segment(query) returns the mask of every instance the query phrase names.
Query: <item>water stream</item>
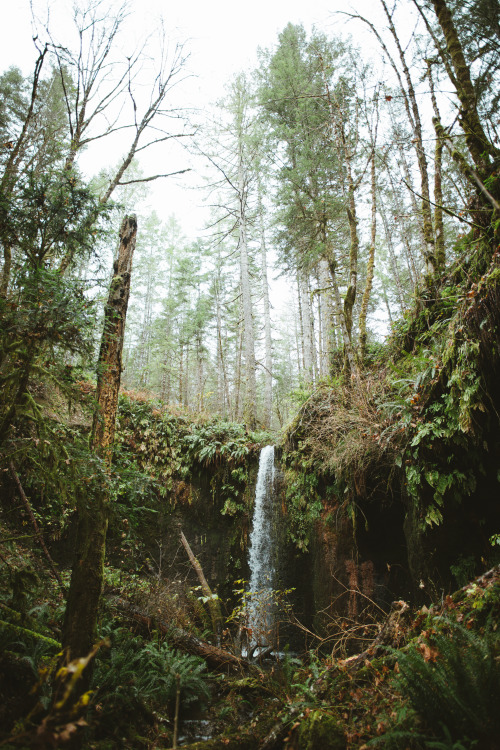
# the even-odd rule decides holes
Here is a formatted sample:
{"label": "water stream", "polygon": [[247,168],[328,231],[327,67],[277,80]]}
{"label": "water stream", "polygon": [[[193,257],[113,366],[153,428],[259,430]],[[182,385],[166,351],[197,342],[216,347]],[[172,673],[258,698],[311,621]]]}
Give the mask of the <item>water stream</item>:
{"label": "water stream", "polygon": [[251,632],[250,639],[250,646],[265,646],[273,643],[273,622],[274,618],[273,591],[275,573],[273,559],[275,548],[273,530],[273,504],[274,496],[273,492],[275,472],[274,463],[274,446],[268,445],[261,450],[255,496],[253,523],[250,537],[249,564],[250,571],[248,613],[248,626]]}

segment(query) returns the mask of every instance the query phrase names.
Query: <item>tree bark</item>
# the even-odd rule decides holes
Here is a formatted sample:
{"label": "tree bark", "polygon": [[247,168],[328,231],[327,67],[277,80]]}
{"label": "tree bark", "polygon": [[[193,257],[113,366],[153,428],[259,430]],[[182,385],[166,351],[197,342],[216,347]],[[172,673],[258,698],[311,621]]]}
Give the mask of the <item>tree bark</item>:
{"label": "tree bark", "polygon": [[[44,50],[40,53],[35,65],[30,102],[20,134],[17,138],[6,162],[0,184],[0,194],[3,200],[10,198],[12,194],[18,174],[21,158],[35,110],[35,105],[38,98],[38,88],[40,81],[41,70],[49,47],[45,45]],[[2,240],[4,259],[0,284],[0,298],[7,298],[10,283],[12,264],[12,245],[10,239],[6,237],[2,237],[0,232],[0,239]]]}
{"label": "tree bark", "polygon": [[[343,308],[344,312],[343,318],[349,340],[352,341],[353,314],[357,291],[359,244],[358,223],[356,209],[356,190],[360,182],[355,183],[353,171],[353,159],[355,152],[348,142],[348,136],[346,132],[346,120],[343,108],[336,97],[332,98],[323,66],[323,62],[320,58],[325,89],[339,162],[344,165],[347,182],[346,210],[350,235],[349,270],[348,286],[344,298]],[[326,245],[326,225],[324,221],[322,230],[325,236],[324,240]]]}
{"label": "tree bark", "polygon": [[272,416],[272,401],[273,373],[271,325],[270,309],[269,288],[267,270],[267,252],[263,216],[263,208],[259,184],[259,214],[261,245],[261,266],[263,295],[264,317],[265,349],[265,363],[264,380],[265,384],[264,393],[264,408],[263,423],[266,428],[270,428]]}
{"label": "tree bark", "polygon": [[434,232],[430,199],[428,171],[426,155],[423,145],[423,138],[421,121],[414,86],[402,47],[391,15],[384,0],[380,0],[389,23],[389,27],[397,47],[407,84],[407,91],[403,91],[408,117],[414,133],[414,139],[421,180],[422,203],[421,207],[425,248],[424,256],[427,275],[432,276],[436,269]]}
{"label": "tree bark", "polygon": [[364,290],[359,318],[359,342],[360,362],[362,368],[366,352],[366,344],[367,334],[366,325],[368,306],[371,294],[374,274],[375,260],[376,224],[377,209],[375,151],[372,156],[371,165],[371,239],[367,265],[365,290]]}
{"label": "tree bark", "polygon": [[328,265],[326,260],[322,258],[319,263],[319,275],[321,290],[321,312],[322,334],[321,363],[321,374],[324,378],[329,375],[331,369],[333,353],[335,346],[335,328],[333,304]]}
{"label": "tree bark", "polygon": [[390,263],[396,287],[398,300],[401,312],[402,314],[405,308],[404,304],[405,296],[400,277],[397,265],[397,261],[394,246],[392,240],[392,234],[389,226],[385,209],[382,204],[380,207],[380,216],[381,214],[388,250]]}
{"label": "tree bark", "polygon": [[[79,518],[76,545],[77,553],[73,567],[63,631],[63,645],[67,660],[85,656],[90,652],[95,640],[99,605],[102,587],[106,537],[108,522],[108,497],[104,482],[95,492],[82,497],[78,509]],[[122,364],[123,338],[130,287],[132,260],[136,242],[137,224],[135,216],[126,216],[121,224],[119,249],[104,316],[104,327],[98,363],[97,404],[94,416],[90,441],[90,448],[103,463],[106,471],[110,469],[112,455]],[[88,675],[79,689],[83,692],[89,679]]]}
{"label": "tree bark", "polygon": [[461,104],[460,119],[465,135],[467,146],[475,165],[480,169],[481,177],[484,178],[484,173],[489,171],[489,157],[497,158],[499,153],[490,142],[485,133],[478,114],[476,96],[471,79],[470,73],[452,16],[445,0],[431,0],[437,18],[443,32],[455,75],[454,85]]}
{"label": "tree bark", "polygon": [[428,63],[428,75],[432,102],[435,118],[433,122],[436,135],[434,169],[434,201],[435,205],[434,212],[435,249],[436,271],[440,272],[444,271],[446,263],[443,214],[442,165],[442,155],[444,142],[435,123],[440,120],[440,115],[435,94],[435,90],[430,60]]}
{"label": "tree bark", "polygon": [[[413,290],[419,295],[420,277],[410,240],[414,238],[414,234],[411,230],[411,226],[406,222],[401,222],[401,233],[406,255],[408,272]],[[395,183],[391,170],[387,170],[387,174],[390,182],[394,204],[397,214],[401,216],[406,213],[400,195],[401,190]],[[398,139],[398,149],[404,169],[408,186],[411,186],[411,177],[404,152]],[[409,190],[412,208],[415,215],[418,216],[419,212],[414,192]],[[419,229],[423,241],[423,226],[419,220]],[[386,231],[387,222],[385,219],[384,227]],[[394,257],[394,247],[391,251]]]}
{"label": "tree bark", "polygon": [[59,573],[56,568],[54,562],[47,549],[43,535],[34,514],[28,499],[25,493],[14,465],[11,460],[9,463],[10,472],[13,478],[20,497],[27,511],[36,534],[49,565],[52,573],[56,579],[63,593],[65,593],[65,588]]}
{"label": "tree bark", "polygon": [[342,303],[339,286],[337,278],[335,262],[332,258],[328,263],[331,276],[336,310],[340,323],[341,332],[344,349],[345,360],[351,375],[357,378],[359,374],[357,363],[345,317],[345,308]]}
{"label": "tree bark", "polygon": [[[246,188],[244,174],[243,155],[241,142],[239,146],[238,179],[238,238],[243,315],[244,341],[245,385],[244,408],[244,420],[250,430],[255,429],[257,420],[256,399],[255,350],[251,288],[247,239],[246,230]],[[238,138],[242,138],[241,133]]]}
{"label": "tree bark", "polygon": [[312,384],[314,381],[314,361],[315,357],[314,344],[312,337],[312,320],[311,298],[308,287],[308,276],[306,271],[298,269],[297,273],[300,296],[301,326],[302,332],[304,378],[307,384]]}

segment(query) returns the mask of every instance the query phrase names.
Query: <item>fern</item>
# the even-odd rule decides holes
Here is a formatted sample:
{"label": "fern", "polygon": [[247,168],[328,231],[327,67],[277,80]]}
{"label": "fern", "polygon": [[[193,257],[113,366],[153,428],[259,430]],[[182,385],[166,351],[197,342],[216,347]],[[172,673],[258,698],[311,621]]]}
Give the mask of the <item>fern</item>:
{"label": "fern", "polygon": [[117,631],[115,635],[115,643],[107,657],[98,661],[94,678],[96,686],[96,702],[102,704],[100,719],[113,720],[118,723],[123,722],[134,711],[144,712],[171,708],[176,695],[177,677],[179,680],[181,705],[208,698],[209,692],[204,673],[206,666],[204,661],[195,656],[181,654],[169,647],[167,643],[158,644],[153,642],[145,643],[142,639],[132,636],[126,631]]}
{"label": "fern", "polygon": [[[450,634],[439,633],[434,635],[422,652],[414,647],[405,652],[398,652],[401,688],[408,697],[413,708],[436,737],[434,744],[427,743],[425,747],[460,749],[462,742],[466,748],[473,747],[476,741],[488,743],[495,742],[500,735],[500,714],[498,710],[498,700],[500,692],[499,638],[490,631],[484,637],[468,630],[457,623],[446,621]],[[440,740],[448,744],[439,744]]]}

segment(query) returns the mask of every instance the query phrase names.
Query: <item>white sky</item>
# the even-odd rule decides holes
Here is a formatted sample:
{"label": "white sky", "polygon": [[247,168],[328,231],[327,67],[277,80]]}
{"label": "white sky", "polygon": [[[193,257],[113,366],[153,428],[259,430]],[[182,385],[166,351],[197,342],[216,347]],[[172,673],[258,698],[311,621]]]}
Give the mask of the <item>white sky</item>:
{"label": "white sky", "polygon": [[[167,36],[174,41],[184,42],[190,56],[186,68],[193,76],[179,86],[175,91],[183,106],[203,108],[223,95],[224,85],[235,73],[256,66],[256,48],[276,45],[278,34],[288,22],[302,23],[309,31],[313,25],[329,34],[350,32],[364,39],[366,47],[373,46],[372,40],[359,25],[347,24],[344,19],[335,14],[335,10],[350,10],[345,0],[254,0],[250,3],[231,0],[179,0],[167,2],[159,0],[130,0],[131,17],[127,23],[131,49],[135,40],[142,39],[159,25],[160,17],[164,19]],[[176,214],[188,235],[195,236],[207,213],[199,208],[202,198],[201,192],[196,189],[196,175],[192,173],[180,178],[171,178],[152,183],[151,203],[160,214]],[[26,76],[31,73],[36,54],[32,39],[30,0],[11,0],[8,12],[0,29],[0,73],[12,65],[18,65]],[[44,22],[49,8],[50,26],[56,38],[68,43],[72,0],[32,0],[36,16]],[[145,173],[169,172],[189,166],[196,168],[184,151],[174,151],[167,145],[162,153],[157,150],[150,159],[142,162]],[[118,160],[120,152],[113,150],[110,138],[98,147],[93,147],[88,156],[91,160],[87,169],[92,172]],[[358,11],[372,16],[378,4],[369,0],[355,0]],[[110,11],[117,3],[109,0]]]}

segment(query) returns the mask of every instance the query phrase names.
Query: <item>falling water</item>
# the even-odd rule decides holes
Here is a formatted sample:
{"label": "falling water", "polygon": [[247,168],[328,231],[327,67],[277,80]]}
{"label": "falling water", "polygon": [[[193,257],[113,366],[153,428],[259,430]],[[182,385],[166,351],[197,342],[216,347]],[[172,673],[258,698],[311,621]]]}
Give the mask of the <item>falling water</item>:
{"label": "falling water", "polygon": [[268,445],[261,450],[255,496],[253,526],[250,538],[249,563],[250,571],[248,618],[248,624],[252,633],[251,640],[253,644],[264,645],[269,643],[273,616],[272,592],[274,580],[273,553],[274,547],[272,530],[273,509],[274,459],[274,446]]}

